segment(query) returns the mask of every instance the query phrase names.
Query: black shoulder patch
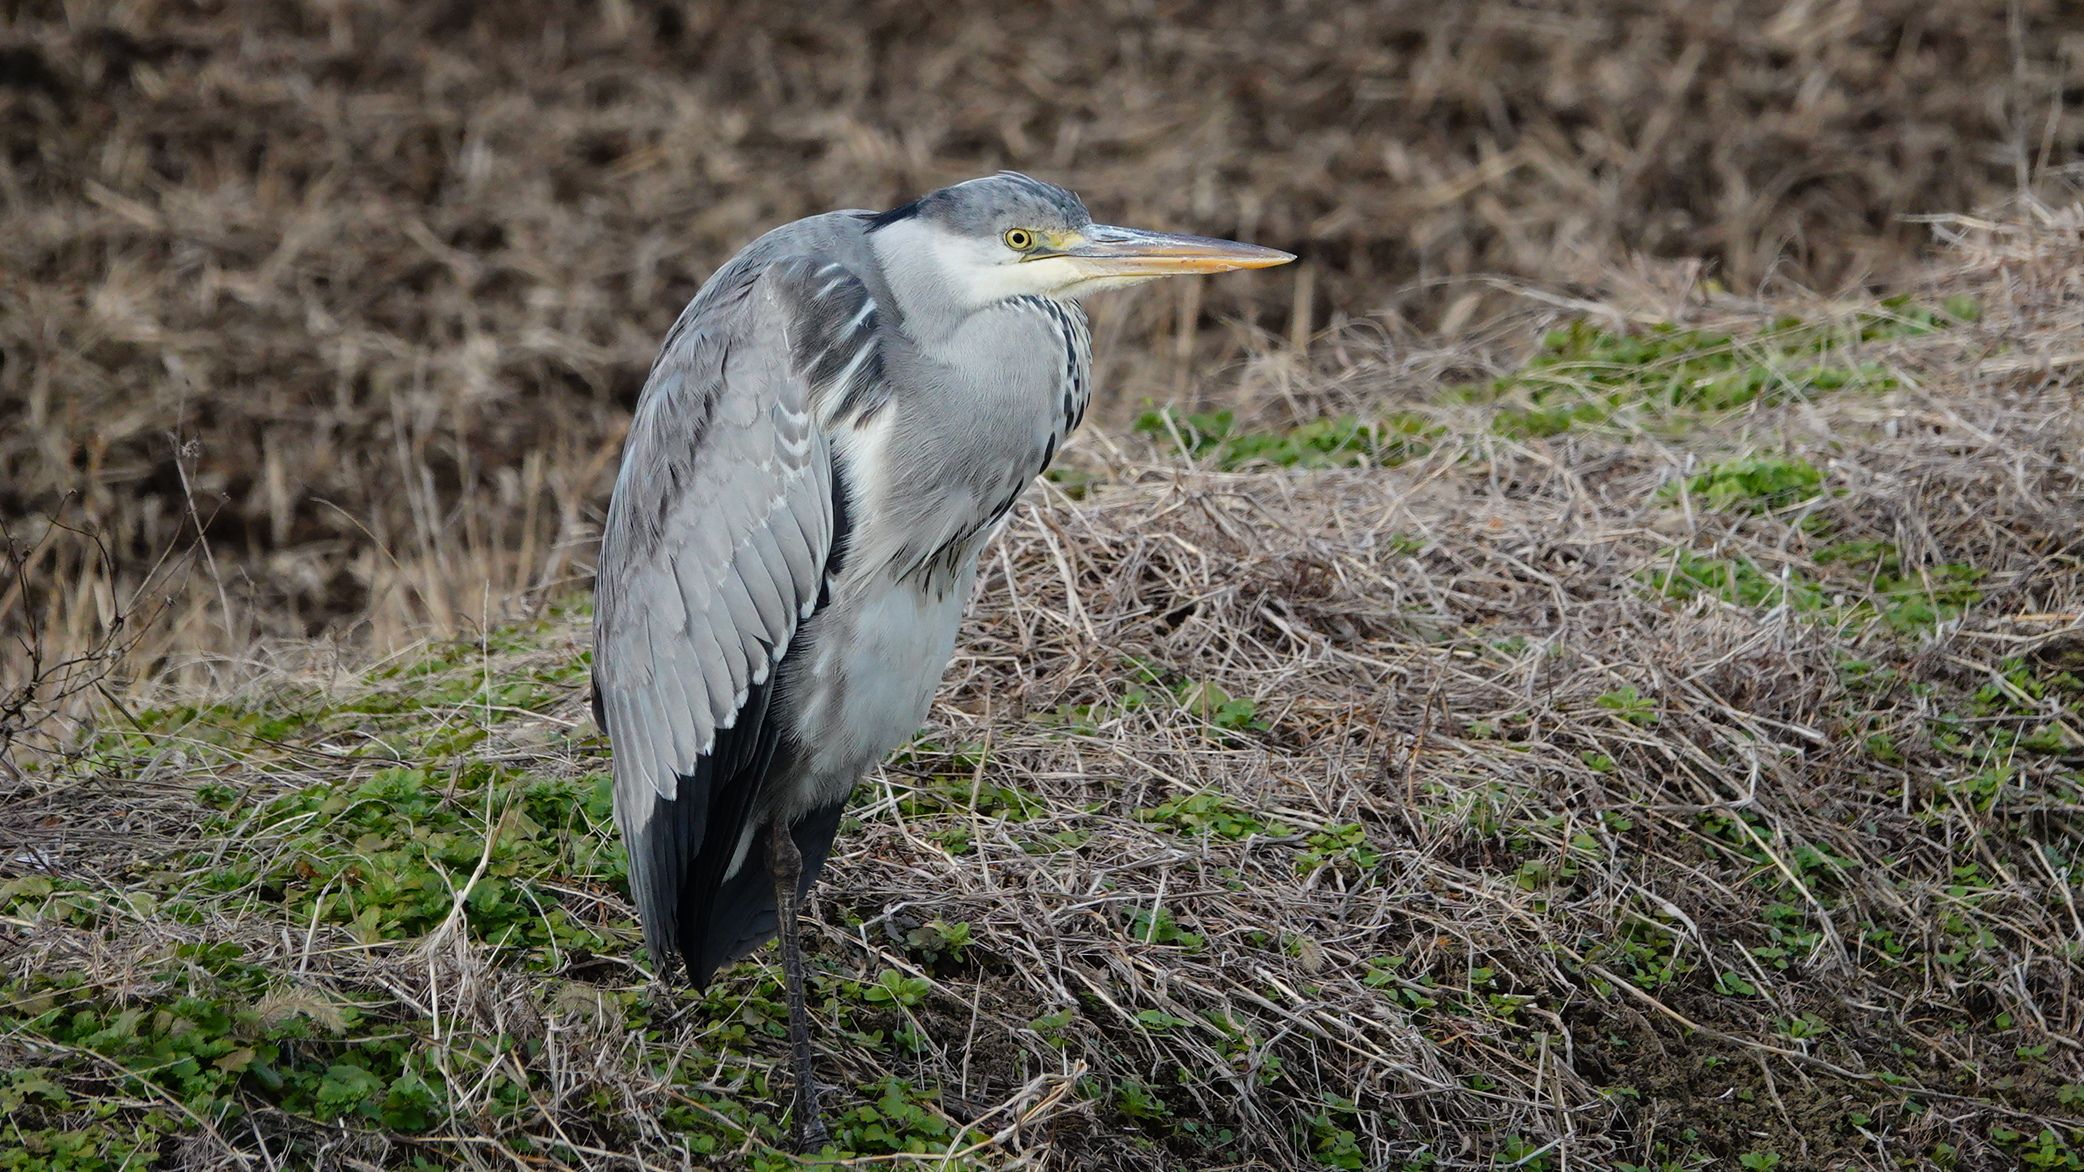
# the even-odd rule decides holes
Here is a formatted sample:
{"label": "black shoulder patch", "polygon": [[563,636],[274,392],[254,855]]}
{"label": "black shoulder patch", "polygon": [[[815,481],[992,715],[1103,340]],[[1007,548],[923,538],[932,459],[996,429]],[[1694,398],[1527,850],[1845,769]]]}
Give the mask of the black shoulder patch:
{"label": "black shoulder patch", "polygon": [[914,200],[869,217],[868,222],[868,231],[872,233],[896,223],[915,218],[923,212],[924,198]]}

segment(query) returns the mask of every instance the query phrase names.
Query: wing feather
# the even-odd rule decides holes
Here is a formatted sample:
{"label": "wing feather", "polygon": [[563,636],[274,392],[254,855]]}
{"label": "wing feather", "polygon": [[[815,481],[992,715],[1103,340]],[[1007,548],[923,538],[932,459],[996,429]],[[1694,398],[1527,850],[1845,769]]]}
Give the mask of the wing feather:
{"label": "wing feather", "polygon": [[813,548],[830,550],[835,526],[832,511],[804,508],[803,499],[831,499],[833,485],[828,466],[815,484],[799,486],[798,498],[785,513],[796,526],[792,540],[785,536],[777,544],[785,559],[792,595],[800,600],[799,613],[806,618],[816,604],[817,589],[828,558],[813,558],[807,555]]}
{"label": "wing feather", "polygon": [[[661,718],[669,734],[667,765],[699,756],[704,747],[696,725],[698,715],[708,709],[708,695],[692,668],[686,647],[674,647],[659,653],[658,692]],[[700,693],[700,703],[691,691]]]}
{"label": "wing feather", "polygon": [[784,596],[784,587],[777,579],[769,559],[775,536],[772,532],[764,531],[755,535],[736,564],[742,585],[759,616],[759,629],[772,635],[756,669],[765,669],[767,655],[794,628],[796,599]]}
{"label": "wing feather", "polygon": [[707,937],[712,902],[767,784],[782,722],[772,700],[779,663],[823,594],[846,507],[835,499],[834,451],[817,423],[819,386],[802,333],[834,321],[838,312],[815,301],[820,286],[851,315],[870,302],[858,279],[808,262],[786,260],[761,266],[735,262],[712,279],[676,323],[639,399],[605,529],[598,569],[594,667],[597,711],[612,742],[615,812],[629,852],[630,885],[655,962],[684,954],[699,981],[706,980],[720,945]]}
{"label": "wing feather", "polygon": [[[706,623],[690,638],[697,644],[710,715],[711,730],[726,727],[736,717],[730,687],[730,654],[710,624]],[[705,738],[704,752],[709,748]]]}

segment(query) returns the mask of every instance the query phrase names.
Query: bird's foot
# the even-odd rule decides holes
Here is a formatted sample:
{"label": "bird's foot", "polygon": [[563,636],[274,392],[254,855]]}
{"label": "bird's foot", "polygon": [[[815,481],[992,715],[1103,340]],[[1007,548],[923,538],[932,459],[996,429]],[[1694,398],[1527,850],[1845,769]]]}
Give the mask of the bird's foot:
{"label": "bird's foot", "polygon": [[801,1122],[794,1127],[794,1142],[795,1152],[800,1155],[810,1155],[818,1153],[832,1145],[832,1138],[822,1119],[813,1115],[807,1125]]}
{"label": "bird's foot", "polygon": [[822,1088],[806,1065],[799,1074],[792,1100],[790,1114],[795,1152],[799,1155],[813,1155],[832,1145],[833,1141],[821,1111]]}

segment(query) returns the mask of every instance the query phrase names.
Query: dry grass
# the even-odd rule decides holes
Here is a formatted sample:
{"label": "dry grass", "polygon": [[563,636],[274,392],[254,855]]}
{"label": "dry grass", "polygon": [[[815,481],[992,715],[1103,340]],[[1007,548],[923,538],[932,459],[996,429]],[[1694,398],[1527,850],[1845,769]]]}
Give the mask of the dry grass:
{"label": "dry grass", "polygon": [[[749,963],[700,1001],[645,980],[600,795],[605,752],[585,713],[581,594],[622,423],[659,334],[706,270],[764,224],[1011,164],[1074,181],[1106,217],[1243,235],[1304,252],[1303,266],[1101,306],[1102,362],[1115,398],[996,548],[932,726],[864,788],[815,915],[820,1058],[860,1161],[1043,1167],[2060,1168],[2084,1164],[2084,548],[2079,548],[2084,212],[2023,201],[1991,221],[1900,219],[2062,181],[2079,154],[2077,35],[2056,3],[1575,3],[1512,5],[717,8],[218,5],[12,9],[0,37],[0,539],[0,1074],[0,1166],[775,1166],[781,1060],[773,970]],[[1856,276],[1910,298],[1877,305]],[[1184,409],[1136,424],[1146,398]]]}
{"label": "dry grass", "polygon": [[[1817,287],[1901,268],[1926,237],[1900,215],[1974,207],[2078,159],[2077,34],[2053,2],[1509,4],[918,5],[865,4],[475,8],[464,4],[74,4],[13,10],[1,35],[0,346],[0,520],[30,557],[0,599],[0,632],[43,631],[58,658],[102,644],[111,615],[166,608],[140,649],[155,667],[202,674],[191,654],[243,653],[260,636],[328,632],[381,648],[473,628],[581,583],[626,411],[663,328],[709,268],[767,224],[832,205],[876,204],[997,165],[1019,165],[1076,183],[1106,216],[1255,237],[1303,252],[1308,263],[1268,279],[1196,284],[1102,307],[1102,359],[1117,421],[1144,399],[1204,394],[1188,375],[1347,323],[1463,325],[1489,312],[1478,272],[1569,282],[1628,255],[1707,257],[1737,289],[1784,275]],[[198,527],[211,534],[212,563],[186,562]]]}
{"label": "dry grass", "polygon": [[[1752,304],[1657,271],[1613,289],[1582,324],[1506,379],[1443,393],[1438,373],[1471,357],[1378,345],[1307,381],[1276,356],[1240,376],[1247,429],[1213,443],[1190,422],[1094,437],[1076,499],[1052,488],[1023,509],[991,557],[961,652],[923,739],[865,785],[814,915],[821,1063],[862,1166],[946,1160],[994,1167],[2063,1168],[2084,1157],[2084,545],[2084,417],[2076,409],[2084,211],[2031,208],[2001,223],[1943,222],[1956,247],[1895,307],[1813,298]],[[71,1104],[27,1094],[27,1128],[78,1127],[100,1103],[164,1157],[196,1165],[778,1165],[781,1047],[772,968],[743,965],[703,1001],[645,984],[599,798],[603,750],[585,715],[582,620],[566,615],[374,664],[324,658],[265,676],[216,707],[132,713],[68,768],[28,775],[0,813],[5,962],[0,1064],[47,1074]],[[1358,404],[1403,422],[1354,466],[1302,472],[1240,461],[1241,444]],[[232,1072],[199,1093],[147,1043],[220,1006]],[[1671,318],[1691,332],[1609,331],[1635,319]],[[254,1081],[258,1046],[288,1089]],[[341,1065],[380,1072],[368,1100]]]}

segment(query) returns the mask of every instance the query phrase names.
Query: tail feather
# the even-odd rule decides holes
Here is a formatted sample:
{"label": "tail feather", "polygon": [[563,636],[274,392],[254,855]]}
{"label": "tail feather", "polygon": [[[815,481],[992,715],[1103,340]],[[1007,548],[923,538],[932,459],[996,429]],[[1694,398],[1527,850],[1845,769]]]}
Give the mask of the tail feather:
{"label": "tail feather", "polygon": [[[751,953],[776,935],[778,911],[765,834],[755,834],[740,869],[717,885],[702,917],[691,916],[684,902],[679,941],[692,983],[698,990],[706,989],[719,969]],[[807,896],[820,874],[835,839],[845,799],[814,810],[793,824],[790,830],[804,861],[798,888],[799,898]]]}
{"label": "tail feather", "polygon": [[624,826],[624,838],[632,860],[631,879],[632,894],[638,904],[648,952],[656,971],[662,974],[669,970],[673,957],[684,949],[681,929],[681,896],[689,861],[688,844],[700,844],[705,838],[708,811],[706,801],[661,799],[656,802],[649,824],[641,829]]}

